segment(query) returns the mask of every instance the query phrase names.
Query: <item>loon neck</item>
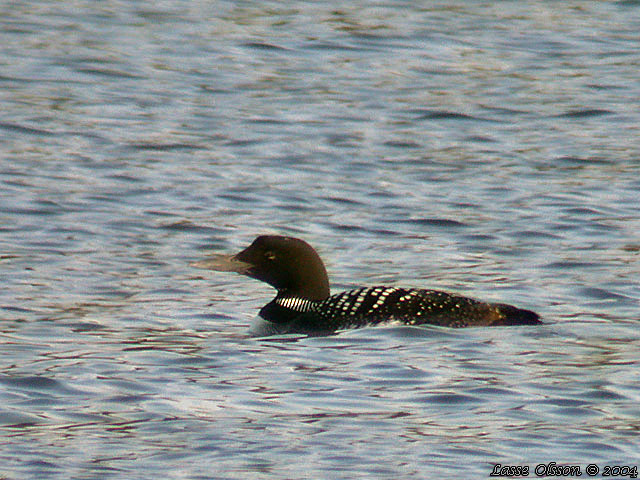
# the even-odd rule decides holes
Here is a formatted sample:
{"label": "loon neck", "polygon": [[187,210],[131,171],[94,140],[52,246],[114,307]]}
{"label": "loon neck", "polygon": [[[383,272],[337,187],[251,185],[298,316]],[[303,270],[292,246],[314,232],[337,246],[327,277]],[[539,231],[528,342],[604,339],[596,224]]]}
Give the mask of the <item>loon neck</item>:
{"label": "loon neck", "polygon": [[277,297],[260,309],[259,317],[269,322],[282,325],[286,325],[298,318],[302,314],[311,311],[313,306],[318,301],[310,300],[305,298],[290,296],[281,296],[279,292]]}
{"label": "loon neck", "polygon": [[293,271],[288,272],[286,283],[278,285],[271,283],[277,290],[276,299],[303,299],[309,301],[319,301],[324,300],[330,296],[330,291],[328,279],[324,266],[320,264],[318,269],[318,264],[310,268],[302,267]]}
{"label": "loon neck", "polygon": [[292,310],[298,312],[306,312],[310,310],[315,301],[304,298],[297,296],[291,296],[287,295],[281,296],[279,292],[277,297],[273,300],[277,305],[287,309]]}

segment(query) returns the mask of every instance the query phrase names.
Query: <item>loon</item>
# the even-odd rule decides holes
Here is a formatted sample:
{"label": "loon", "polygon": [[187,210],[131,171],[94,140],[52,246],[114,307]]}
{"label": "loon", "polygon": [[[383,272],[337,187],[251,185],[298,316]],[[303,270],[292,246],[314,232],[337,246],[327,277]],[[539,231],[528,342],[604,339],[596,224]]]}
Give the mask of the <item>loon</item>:
{"label": "loon", "polygon": [[235,255],[211,255],[207,259],[190,264],[195,267],[227,272],[236,272],[267,283],[277,290],[277,296],[260,310],[258,320],[249,332],[257,336],[291,333],[299,333],[311,335],[327,335],[339,330],[374,325],[389,321],[394,321],[409,325],[432,325],[453,327],[527,325],[542,324],[537,313],[505,304],[492,304],[437,290],[375,286],[355,289],[330,296],[328,276],[324,265],[318,254],[307,242],[293,237],[270,235],[263,235],[256,238],[251,245]]}

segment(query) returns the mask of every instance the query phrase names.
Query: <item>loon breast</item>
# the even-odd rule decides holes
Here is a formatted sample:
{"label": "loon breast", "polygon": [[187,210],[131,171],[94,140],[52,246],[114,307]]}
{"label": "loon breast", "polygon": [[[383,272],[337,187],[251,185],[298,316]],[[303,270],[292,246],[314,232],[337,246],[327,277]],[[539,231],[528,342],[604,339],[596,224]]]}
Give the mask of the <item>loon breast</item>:
{"label": "loon breast", "polygon": [[289,333],[289,329],[288,325],[278,324],[265,319],[258,314],[252,321],[248,330],[248,335],[256,337],[266,337],[276,335]]}

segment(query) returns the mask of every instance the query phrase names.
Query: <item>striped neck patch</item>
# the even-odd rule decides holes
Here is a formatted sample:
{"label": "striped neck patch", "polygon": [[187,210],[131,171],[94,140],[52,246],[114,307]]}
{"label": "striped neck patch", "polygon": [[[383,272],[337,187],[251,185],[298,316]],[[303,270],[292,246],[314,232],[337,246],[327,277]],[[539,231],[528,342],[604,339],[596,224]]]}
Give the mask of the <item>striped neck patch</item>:
{"label": "striped neck patch", "polygon": [[285,308],[293,310],[299,312],[306,312],[310,310],[312,305],[312,301],[306,299],[294,297],[284,297],[275,299],[276,304]]}

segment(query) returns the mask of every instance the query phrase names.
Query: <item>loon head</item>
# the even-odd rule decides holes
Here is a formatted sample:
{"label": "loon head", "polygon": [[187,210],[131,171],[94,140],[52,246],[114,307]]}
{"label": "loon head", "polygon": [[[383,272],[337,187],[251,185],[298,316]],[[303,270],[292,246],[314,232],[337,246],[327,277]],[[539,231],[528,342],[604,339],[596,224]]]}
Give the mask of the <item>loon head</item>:
{"label": "loon head", "polygon": [[193,266],[219,271],[227,271],[239,273],[266,282],[278,290],[278,295],[283,295],[314,300],[324,300],[329,296],[330,292],[327,272],[322,261],[316,251],[305,241],[292,237],[268,235],[264,235],[256,238],[249,247],[234,255],[213,255],[205,260],[193,263]]}

